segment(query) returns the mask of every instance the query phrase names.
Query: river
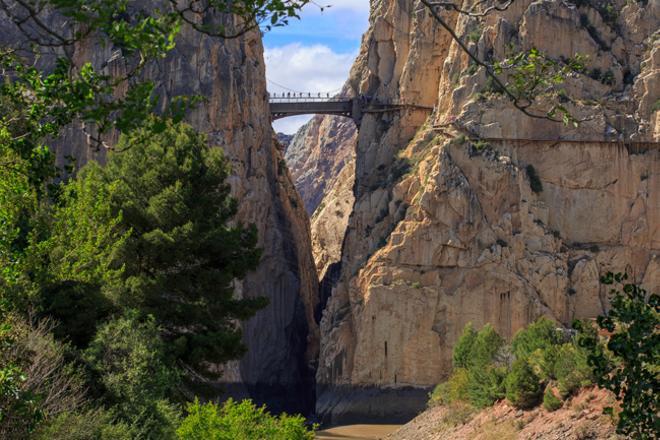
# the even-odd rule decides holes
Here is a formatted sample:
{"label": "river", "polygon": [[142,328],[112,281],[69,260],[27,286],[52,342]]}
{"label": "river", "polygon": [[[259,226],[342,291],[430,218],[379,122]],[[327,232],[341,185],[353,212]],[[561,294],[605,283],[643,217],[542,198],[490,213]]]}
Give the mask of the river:
{"label": "river", "polygon": [[352,425],[340,426],[319,431],[317,434],[317,440],[375,440],[383,438],[400,427],[400,425],[368,425]]}

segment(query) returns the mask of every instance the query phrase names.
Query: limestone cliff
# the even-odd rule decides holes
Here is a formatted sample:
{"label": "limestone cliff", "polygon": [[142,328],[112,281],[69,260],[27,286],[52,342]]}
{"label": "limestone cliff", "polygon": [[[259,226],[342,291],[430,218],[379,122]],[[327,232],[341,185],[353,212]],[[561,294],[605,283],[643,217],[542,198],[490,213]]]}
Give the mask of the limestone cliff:
{"label": "limestone cliff", "polygon": [[657,36],[660,3],[612,1],[611,8],[619,13],[604,20],[601,6],[547,0],[514,2],[505,12],[488,15],[482,20],[444,11],[445,19],[480,58],[502,59],[511,50],[538,48],[550,57],[587,56],[587,72],[609,72],[605,82],[600,75],[575,74],[568,77],[564,86],[572,100],[568,110],[583,122],[578,127],[525,116],[502,96],[487,93],[488,81],[482,69],[472,68],[466,55],[418,1],[381,0],[372,2],[370,25],[349,81],[354,93],[409,106],[398,112],[366,114],[358,135],[355,166],[354,205],[343,242],[342,256],[331,295],[321,321],[321,349],[317,374],[318,393],[317,410],[325,420],[407,419],[423,406],[427,389],[450,372],[452,347],[465,323],[492,323],[500,334],[511,337],[518,329],[544,314],[568,325],[575,318],[596,316],[607,307],[607,294],[597,281],[604,270],[628,270],[636,280],[657,291],[660,286],[660,161],[657,102],[659,82]]}
{"label": "limestone cliff", "polygon": [[286,160],[299,193],[311,218],[312,247],[319,279],[323,279],[330,266],[341,260],[341,249],[345,232],[354,201],[353,189],[355,170],[355,147],[357,135],[357,128],[351,119],[333,116],[316,116],[297,132],[286,151]]}
{"label": "limestone cliff", "polygon": [[[203,35],[184,25],[176,41],[176,47],[166,58],[146,65],[143,75],[155,82],[163,107],[176,95],[202,95],[208,100],[189,115],[189,122],[201,131],[207,133],[210,143],[223,148],[232,165],[233,174],[230,180],[234,196],[240,201],[236,221],[256,225],[263,254],[262,261],[258,269],[237,286],[237,295],[268,297],[271,304],[243,325],[244,339],[249,351],[241,361],[223,367],[224,375],[218,386],[218,393],[228,390],[268,403],[272,409],[306,412],[313,407],[313,373],[310,368],[318,354],[318,329],[314,316],[317,300],[318,283],[311,252],[308,218],[286,168],[281,166],[283,159],[271,127],[267,98],[262,44],[257,31],[236,39],[224,40]],[[118,74],[126,69],[126,61],[110,47],[100,47],[91,39],[75,46],[71,57],[78,62],[90,60],[97,66],[105,66],[108,72]],[[103,159],[103,151],[97,152],[90,149],[79,127],[72,127],[58,143],[57,155],[60,159],[67,155],[76,156],[80,165],[92,158]],[[3,19],[3,39],[22,42],[21,36],[12,23]],[[205,386],[204,393],[214,394]],[[228,17],[215,17],[229,21]]]}

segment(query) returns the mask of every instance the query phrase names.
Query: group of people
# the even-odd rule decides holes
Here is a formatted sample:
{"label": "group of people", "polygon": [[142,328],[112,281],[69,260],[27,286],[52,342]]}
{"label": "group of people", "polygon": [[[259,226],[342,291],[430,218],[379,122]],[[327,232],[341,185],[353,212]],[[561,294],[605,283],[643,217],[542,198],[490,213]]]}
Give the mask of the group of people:
{"label": "group of people", "polygon": [[[300,93],[285,92],[287,93],[281,92],[281,96],[276,93],[272,94],[268,91],[268,97],[271,98],[271,97],[278,98],[278,97],[285,98],[294,98],[298,97],[301,98],[305,97],[303,92],[298,92]],[[312,97],[312,93],[307,93],[307,97],[310,98]],[[320,98],[322,97],[322,93],[319,92],[317,97]],[[330,93],[327,93],[325,97],[330,98]]]}

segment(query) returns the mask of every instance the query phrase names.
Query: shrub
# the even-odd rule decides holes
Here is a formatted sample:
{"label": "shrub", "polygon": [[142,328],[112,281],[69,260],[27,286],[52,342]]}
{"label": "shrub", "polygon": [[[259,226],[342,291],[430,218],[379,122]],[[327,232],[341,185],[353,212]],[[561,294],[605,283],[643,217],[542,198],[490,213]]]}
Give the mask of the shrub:
{"label": "shrub", "polygon": [[249,440],[258,439],[281,440],[313,440],[315,427],[308,429],[305,425],[305,419],[300,416],[291,416],[284,414],[276,417],[268,413],[265,407],[258,407],[248,400],[237,402],[230,399],[221,407],[213,403],[201,404],[197,400],[187,406],[188,414],[176,431],[178,439],[183,440]]}
{"label": "shrub", "polygon": [[464,328],[462,333],[453,349],[453,368],[465,368],[468,366],[468,362],[470,358],[470,352],[476,338],[477,333],[470,322]]}
{"label": "shrub", "polygon": [[166,439],[174,437],[174,431],[178,416],[174,407],[166,400],[178,382],[178,376],[164,357],[165,347],[160,335],[160,331],[152,317],[141,321],[136,314],[130,314],[124,317],[113,320],[101,327],[84,356],[105,392],[105,401],[116,409],[118,417],[137,430],[135,436],[141,438]]}
{"label": "shrub", "polygon": [[528,359],[535,351],[540,350],[544,352],[557,345],[562,343],[563,336],[561,332],[557,330],[557,323],[544,317],[542,317],[525,328],[517,332],[512,341],[512,347],[514,355],[520,359]]}
{"label": "shrub", "polygon": [[493,365],[486,365],[484,366],[471,368],[468,372],[468,378],[467,393],[470,403],[479,408],[490,406],[505,396],[504,380],[507,374],[506,367],[497,367]]}
{"label": "shrub", "polygon": [[552,412],[562,407],[563,403],[554,393],[551,386],[547,386],[543,396],[543,407],[548,411]]}
{"label": "shrub", "polygon": [[[617,432],[639,439],[657,438],[658,428],[658,414],[660,410],[660,395],[657,391],[658,387],[658,365],[660,365],[660,307],[660,296],[656,293],[648,292],[639,285],[627,282],[628,275],[608,273],[601,278],[601,283],[610,286],[611,308],[606,316],[600,316],[597,321],[600,329],[607,332],[605,348],[597,335],[587,333],[579,342],[589,353],[588,360],[593,369],[598,385],[613,392],[622,408],[618,414]],[[614,409],[610,407],[606,410],[612,415]],[[577,329],[584,331],[584,324]]]}
{"label": "shrub", "polygon": [[67,347],[56,341],[51,334],[52,326],[45,320],[33,326],[19,318],[9,316],[0,322],[0,439],[27,439],[41,421],[56,417],[61,413],[74,410],[83,404],[85,397],[83,380],[67,360]]}
{"label": "shrub", "polygon": [[467,370],[463,368],[457,368],[452,374],[448,380],[436,386],[430,396],[429,405],[447,405],[453,402],[460,401],[468,401],[469,378]]}
{"label": "shrub", "polygon": [[64,413],[59,416],[39,429],[34,436],[35,440],[130,440],[134,438],[134,435],[127,424],[115,421],[113,414],[102,409],[97,409],[78,413]]}
{"label": "shrub", "polygon": [[559,347],[557,357],[555,364],[555,376],[557,380],[557,386],[562,397],[565,398],[572,394],[581,387],[590,386],[594,381],[592,368],[588,365],[587,352],[571,343],[567,343]]}
{"label": "shrub", "polygon": [[499,335],[490,324],[486,324],[477,334],[470,348],[469,355],[467,362],[469,368],[482,368],[492,363],[495,359],[496,355],[504,344],[504,340]]}
{"label": "shrub", "polygon": [[541,181],[533,165],[528,165],[526,168],[526,172],[529,179],[531,188],[534,193],[541,193],[543,190],[543,186]]}
{"label": "shrub", "polygon": [[520,409],[529,409],[539,404],[542,393],[542,387],[540,380],[526,360],[522,359],[517,359],[505,380],[506,392],[506,397],[512,405]]}

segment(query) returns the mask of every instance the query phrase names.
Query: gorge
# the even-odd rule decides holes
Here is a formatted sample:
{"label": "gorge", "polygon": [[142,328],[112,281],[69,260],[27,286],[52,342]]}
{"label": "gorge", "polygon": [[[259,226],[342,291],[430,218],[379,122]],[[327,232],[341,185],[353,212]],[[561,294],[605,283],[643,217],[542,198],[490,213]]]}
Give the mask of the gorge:
{"label": "gorge", "polygon": [[[426,409],[429,392],[452,372],[452,350],[468,322],[480,329],[489,323],[506,341],[541,316],[568,330],[575,319],[593,319],[609,310],[608,288],[599,282],[604,273],[624,271],[651,293],[660,288],[660,0],[520,0],[492,3],[507,7],[477,15],[450,8],[430,9],[424,0],[371,0],[369,24],[350,74],[338,96],[377,103],[384,107],[360,114],[359,126],[349,117],[316,115],[291,138],[273,131],[261,30],[255,29],[233,38],[221,39],[194,30],[206,20],[233,26],[235,18],[219,13],[182,25],[174,48],[163,57],[148,61],[138,75],[154,81],[160,114],[181,95],[203,97],[184,119],[223,151],[231,167],[231,194],[239,203],[232,224],[255,225],[262,256],[258,268],[233,284],[236,298],[267,297],[269,305],[239,324],[247,351],[241,359],[213,367],[219,379],[199,379],[194,390],[205,399],[249,398],[275,412],[299,413],[325,425],[364,423],[404,424]],[[116,132],[108,133],[100,149],[83,123],[76,121],[54,142],[58,165],[75,158],[76,168],[94,160],[102,163],[119,138]],[[88,38],[76,43],[67,55],[78,68],[87,62],[114,78],[126,75],[131,67],[122,50]],[[0,16],[0,41],[4,48],[25,45],[22,23],[4,14]],[[514,99],[493,78],[500,78],[515,89],[541,70],[533,95]],[[131,7],[156,9],[170,2],[150,0]],[[35,58],[35,65],[50,66],[51,58]],[[464,1],[462,11],[485,3]],[[52,18],[52,26],[59,29],[68,25]],[[454,29],[455,39],[439,22]]]}

